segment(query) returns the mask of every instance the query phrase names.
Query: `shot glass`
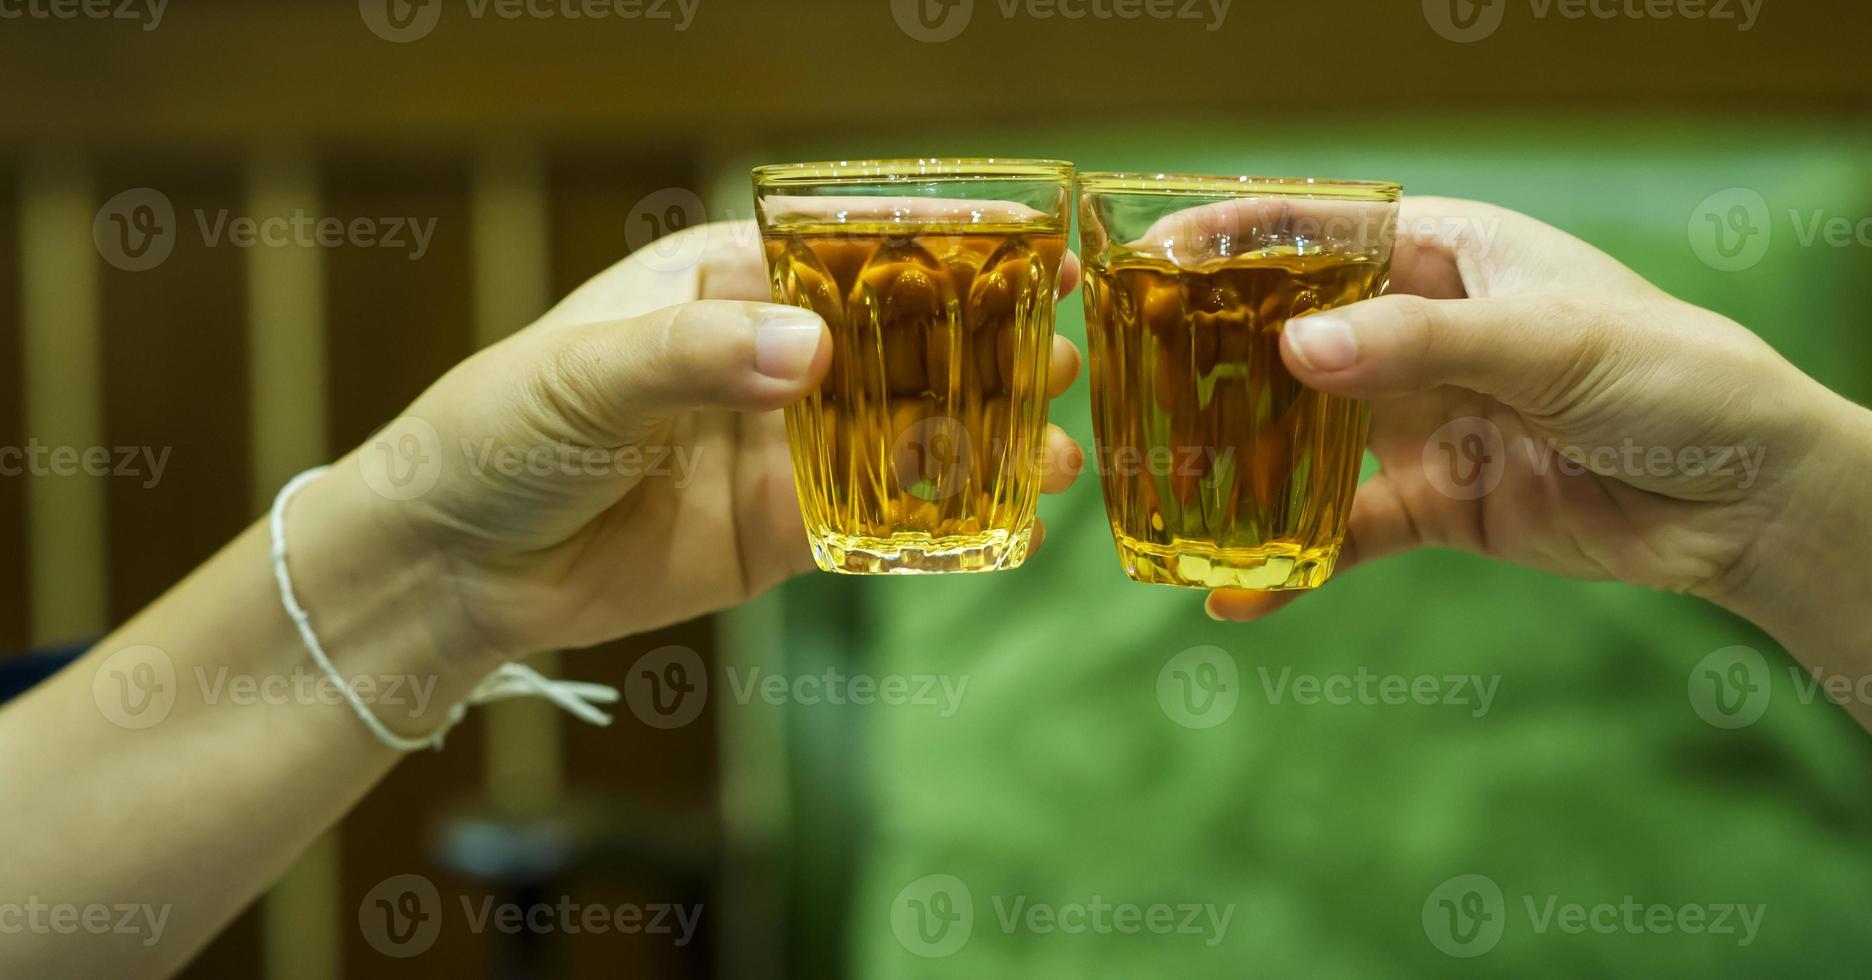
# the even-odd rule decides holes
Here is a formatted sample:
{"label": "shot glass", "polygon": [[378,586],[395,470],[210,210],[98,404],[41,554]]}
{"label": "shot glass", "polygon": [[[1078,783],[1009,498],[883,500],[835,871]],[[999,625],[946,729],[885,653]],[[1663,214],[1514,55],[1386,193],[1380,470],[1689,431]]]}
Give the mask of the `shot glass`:
{"label": "shot glass", "polygon": [[832,366],[818,390],[785,412],[799,501],[815,560],[826,571],[857,574],[970,572],[1017,568],[1029,552],[1041,478],[1055,300],[1070,218],[1072,165],[1060,161],[989,159],[905,159],[762,166],[753,171],[758,221],[775,301],[815,310],[829,324],[833,340]]}
{"label": "shot glass", "polygon": [[1402,185],[1382,182],[1098,172],[1079,177],[1079,210],[1098,469],[1119,559],[1135,581],[1207,589],[1288,590],[1314,588],[1329,578],[1342,547],[1368,429],[1368,404],[1312,390],[1291,377],[1279,354],[1280,335],[1289,319],[1377,296],[1386,289]]}

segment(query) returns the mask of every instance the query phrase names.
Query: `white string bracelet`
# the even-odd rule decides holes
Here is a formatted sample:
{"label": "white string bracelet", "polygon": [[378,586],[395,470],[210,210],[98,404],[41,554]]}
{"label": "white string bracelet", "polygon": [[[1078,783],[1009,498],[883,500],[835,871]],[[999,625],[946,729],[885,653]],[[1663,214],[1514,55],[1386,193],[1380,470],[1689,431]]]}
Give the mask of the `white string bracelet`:
{"label": "white string bracelet", "polygon": [[506,663],[477,684],[465,701],[450,708],[446,720],[435,733],[423,738],[408,738],[391,731],[374,714],[330,661],[310,624],[310,616],[296,598],[288,569],[284,517],[289,501],[302,487],[328,472],[329,466],[320,466],[297,475],[280,490],[273,503],[269,516],[272,562],[283,605],[314,661],[337,686],[342,695],[379,740],[397,750],[406,752],[424,748],[441,749],[446,734],[462,720],[469,707],[513,697],[538,695],[593,725],[607,726],[613,718],[593,705],[618,701],[618,690],[607,685],[551,679],[520,663]]}

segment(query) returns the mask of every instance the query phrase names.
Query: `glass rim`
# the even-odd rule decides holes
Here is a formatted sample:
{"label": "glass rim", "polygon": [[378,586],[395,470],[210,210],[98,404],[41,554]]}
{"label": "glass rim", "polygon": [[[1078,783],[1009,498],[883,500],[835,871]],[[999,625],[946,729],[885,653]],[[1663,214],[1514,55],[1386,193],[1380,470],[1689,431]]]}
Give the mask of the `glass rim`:
{"label": "glass rim", "polygon": [[998,181],[1043,180],[1071,181],[1076,166],[1069,161],[1035,158],[991,157],[931,157],[927,158],[886,158],[761,165],[752,169],[752,177],[758,185],[778,187],[870,183],[914,182],[932,180],[981,180]]}
{"label": "glass rim", "polygon": [[1401,183],[1389,181],[1241,175],[1237,176],[1155,172],[1090,171],[1076,175],[1080,191],[1150,195],[1206,197],[1287,197],[1394,203],[1400,200],[1404,189]]}

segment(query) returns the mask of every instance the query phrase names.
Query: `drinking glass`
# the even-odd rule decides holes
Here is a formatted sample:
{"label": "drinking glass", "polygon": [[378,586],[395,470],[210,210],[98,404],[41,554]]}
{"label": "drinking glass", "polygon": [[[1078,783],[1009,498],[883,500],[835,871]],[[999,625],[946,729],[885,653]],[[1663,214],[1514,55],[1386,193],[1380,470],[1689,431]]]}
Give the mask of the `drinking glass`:
{"label": "drinking glass", "polygon": [[800,506],[816,563],[826,571],[861,574],[989,571],[1018,567],[1028,554],[1041,479],[1055,298],[1070,219],[1071,163],[1044,160],[924,159],[773,165],[753,170],[758,222],[775,301],[812,309],[825,319],[833,339],[832,364],[820,388],[785,412]]}
{"label": "drinking glass", "polygon": [[1402,185],[1386,182],[1097,172],[1079,177],[1079,211],[1098,470],[1119,558],[1135,581],[1190,587],[1275,590],[1315,588],[1329,577],[1340,552],[1363,455],[1369,416],[1366,403],[1309,389],[1289,375],[1279,352],[1280,336],[1289,319],[1377,296],[1386,288]]}

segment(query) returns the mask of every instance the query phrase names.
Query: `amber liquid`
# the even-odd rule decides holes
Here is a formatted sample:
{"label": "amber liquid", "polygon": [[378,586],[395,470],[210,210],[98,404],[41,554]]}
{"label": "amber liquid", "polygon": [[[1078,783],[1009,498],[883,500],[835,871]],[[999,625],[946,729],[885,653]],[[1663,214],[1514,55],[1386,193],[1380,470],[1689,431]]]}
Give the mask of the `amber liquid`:
{"label": "amber liquid", "polygon": [[1153,256],[1122,254],[1087,267],[1086,301],[1099,467],[1113,533],[1125,570],[1136,581],[1202,588],[1297,589],[1316,587],[1330,575],[1343,539],[1368,427],[1367,404],[1306,388],[1289,375],[1279,355],[1279,337],[1288,318],[1376,296],[1386,283],[1386,266],[1360,256],[1300,254],[1288,248],[1217,258],[1187,267]]}
{"label": "amber liquid", "polygon": [[980,571],[1017,567],[1026,557],[1037,507],[1055,288],[1064,248],[1064,229],[1010,225],[937,228],[838,225],[769,229],[764,242],[775,300],[816,310],[827,322],[833,335],[833,363],[819,390],[785,412],[799,498],[816,561],[824,570],[859,574]]}

